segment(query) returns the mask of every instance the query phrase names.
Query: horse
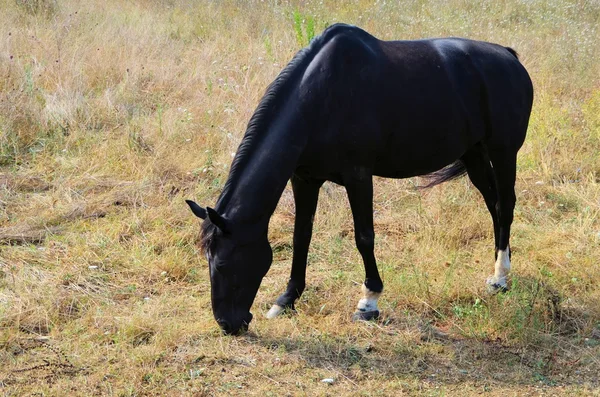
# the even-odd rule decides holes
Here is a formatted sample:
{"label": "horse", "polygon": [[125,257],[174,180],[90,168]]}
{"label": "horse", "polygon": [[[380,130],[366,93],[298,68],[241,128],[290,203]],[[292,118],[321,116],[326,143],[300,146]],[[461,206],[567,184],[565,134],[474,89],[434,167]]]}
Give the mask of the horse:
{"label": "horse", "polygon": [[295,208],[291,273],[285,292],[280,295],[266,316],[272,319],[287,309],[292,309],[304,290],[308,251],[320,187],[327,180],[345,187],[353,216],[356,245],[364,263],[365,281],[353,320],[370,320],[379,317],[378,301],[383,289],[374,254],[373,199],[373,176],[391,178],[430,177],[430,187],[466,174],[481,194],[492,218],[495,240],[495,271],[486,281],[490,292],[506,291],[511,264],[509,238],[516,198],[514,189],[516,174],[517,153],[524,142],[533,101],[533,85],[515,50],[496,44],[460,38],[445,38],[402,41],[382,41],[354,25],[336,24],[329,27],[296,55],[269,86],[249,122],[230,169],[230,173],[214,209],[186,200],[193,213],[202,219],[200,245],[208,260],[213,314],[224,334],[236,334],[247,329],[253,317],[250,310],[260,285],[272,262],[272,252],[268,239],[269,221],[289,180],[292,186]]}

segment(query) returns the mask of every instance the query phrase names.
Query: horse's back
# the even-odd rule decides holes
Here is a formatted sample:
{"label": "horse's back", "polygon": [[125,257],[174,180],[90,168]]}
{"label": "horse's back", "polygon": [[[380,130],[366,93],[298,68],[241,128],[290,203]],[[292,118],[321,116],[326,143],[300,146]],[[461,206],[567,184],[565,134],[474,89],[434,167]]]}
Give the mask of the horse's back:
{"label": "horse's back", "polygon": [[[533,98],[533,90],[530,77],[513,50],[496,44],[459,38],[443,38],[426,40],[383,42],[389,62],[386,77],[388,83],[381,82],[388,92],[396,91],[396,102],[403,104],[400,108],[390,110],[395,123],[400,124],[400,119],[411,120],[407,128],[415,137],[414,142],[422,144],[425,139],[438,139],[449,150],[434,144],[430,146],[435,150],[441,150],[452,158],[451,150],[463,150],[481,141],[493,146],[506,146],[518,151],[524,140]],[[390,94],[382,106],[391,106],[393,102]],[[405,140],[406,136],[397,136],[397,141]],[[393,74],[403,75],[393,78]]]}
{"label": "horse's back", "polygon": [[342,164],[358,163],[375,168],[375,174],[391,177],[407,177],[432,172],[458,159],[471,147],[479,142],[488,141],[494,145],[509,145],[518,148],[522,144],[531,107],[532,91],[529,76],[512,51],[495,44],[457,38],[404,41],[381,41],[358,28],[345,25],[337,25],[326,30],[322,48],[306,70],[300,85],[300,93],[307,117],[311,118],[313,153],[326,155]]}

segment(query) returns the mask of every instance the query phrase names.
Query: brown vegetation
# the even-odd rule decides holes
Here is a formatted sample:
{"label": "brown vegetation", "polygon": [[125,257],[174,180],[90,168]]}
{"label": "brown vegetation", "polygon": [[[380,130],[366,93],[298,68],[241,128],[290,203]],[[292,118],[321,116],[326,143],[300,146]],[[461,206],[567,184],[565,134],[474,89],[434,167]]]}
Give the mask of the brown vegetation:
{"label": "brown vegetation", "polygon": [[[600,386],[600,155],[600,5],[594,1],[564,0],[538,1],[335,1],[144,1],[0,0],[0,392],[6,395],[448,395],[597,394]],[[222,336],[211,316],[207,266],[195,245],[199,225],[183,201],[191,197],[203,205],[215,203],[244,128],[267,85],[311,35],[337,20],[356,24],[384,39],[460,36],[497,42],[517,49],[535,84],[536,96],[528,137],[519,159],[513,246],[513,281],[510,293],[488,298],[483,283],[493,266],[491,222],[483,201],[465,178],[424,192],[413,189],[418,180],[377,180],[375,190],[376,253],[385,285],[379,322],[350,323],[364,271],[353,241],[350,211],[342,188],[327,183],[322,190],[309,259],[308,286],[295,315],[268,321],[262,316],[284,287],[290,267],[294,204],[289,190],[285,192],[269,227],[276,258],[254,304],[251,332],[239,338]]]}

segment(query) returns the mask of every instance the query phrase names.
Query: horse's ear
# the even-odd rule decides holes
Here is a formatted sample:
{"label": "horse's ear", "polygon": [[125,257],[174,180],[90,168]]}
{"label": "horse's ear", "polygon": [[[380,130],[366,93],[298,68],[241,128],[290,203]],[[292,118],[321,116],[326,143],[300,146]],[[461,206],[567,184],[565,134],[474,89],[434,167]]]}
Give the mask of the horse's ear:
{"label": "horse's ear", "polygon": [[207,211],[203,208],[193,201],[189,200],[186,200],[186,202],[189,206],[194,215],[202,219],[206,219],[207,215]]}
{"label": "horse's ear", "polygon": [[228,231],[227,222],[225,218],[220,215],[213,209],[207,206],[206,210],[208,217],[213,224],[219,228],[222,232],[227,233],[228,233]]}

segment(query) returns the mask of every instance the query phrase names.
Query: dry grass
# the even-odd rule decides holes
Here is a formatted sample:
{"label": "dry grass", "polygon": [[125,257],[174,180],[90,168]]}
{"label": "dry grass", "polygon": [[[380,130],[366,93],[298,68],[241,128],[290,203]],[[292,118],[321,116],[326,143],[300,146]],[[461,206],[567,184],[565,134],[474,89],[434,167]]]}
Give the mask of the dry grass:
{"label": "dry grass", "polygon": [[[331,2],[250,1],[246,2],[1,0],[0,32],[0,392],[5,395],[345,395],[598,394],[600,366],[600,155],[600,31],[600,6],[597,1],[408,1],[402,3],[358,0]],[[199,227],[182,200],[191,197],[204,204],[214,203],[226,178],[229,164],[248,120],[268,83],[311,35],[335,21],[354,23],[385,39],[456,35],[497,42],[517,48],[535,83],[536,97],[529,135],[520,156],[513,245],[514,283],[510,293],[488,299],[483,293],[483,282],[493,266],[491,221],[480,196],[465,179],[422,192],[413,189],[414,181],[376,180],[376,252],[386,287],[382,300],[383,316],[378,323],[351,324],[350,320],[364,272],[353,242],[351,217],[343,189],[327,183],[322,192],[311,250],[307,290],[299,303],[297,315],[268,321],[261,316],[284,287],[290,267],[294,201],[287,189],[270,226],[276,259],[262,286],[254,306],[255,319],[248,334],[238,338],[221,336],[211,316],[207,267],[194,244]],[[324,377],[336,379],[332,386],[320,382]]]}

